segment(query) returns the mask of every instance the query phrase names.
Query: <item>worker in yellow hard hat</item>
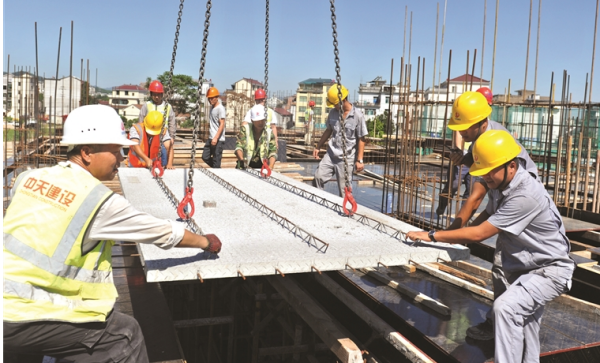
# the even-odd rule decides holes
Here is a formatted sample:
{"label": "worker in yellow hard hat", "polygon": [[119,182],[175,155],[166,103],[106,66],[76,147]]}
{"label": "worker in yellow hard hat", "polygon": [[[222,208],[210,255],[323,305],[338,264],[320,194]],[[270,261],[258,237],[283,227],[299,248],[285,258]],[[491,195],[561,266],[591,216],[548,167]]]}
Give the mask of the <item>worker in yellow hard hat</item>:
{"label": "worker in yellow hard hat", "polygon": [[491,314],[492,336],[495,342],[495,362],[538,362],[540,351],[539,330],[544,307],[547,303],[570,289],[575,263],[569,256],[570,244],[559,212],[542,184],[528,172],[520,155],[523,149],[506,130],[492,130],[484,133],[476,140],[472,149],[473,162],[469,170],[472,176],[481,177],[489,189],[487,207],[475,220],[471,226],[448,231],[410,232],[406,236],[413,241],[427,241],[453,243],[471,243],[480,242],[498,234],[496,245],[501,245],[500,265],[507,284],[502,291],[496,292]]}
{"label": "worker in yellow hard hat", "polygon": [[[176,123],[175,112],[172,106],[164,100],[164,88],[162,83],[158,80],[153,80],[149,85],[148,90],[150,94],[149,100],[142,105],[138,119],[142,122],[150,111],[159,111],[167,121],[167,127],[170,137],[174,140],[176,135],[177,125]],[[166,164],[166,169],[174,169],[173,163],[174,155],[174,145],[172,142],[166,153],[168,156]]]}
{"label": "worker in yellow hard hat", "polygon": [[67,160],[55,166],[29,170],[19,174],[14,184],[11,202],[3,219],[3,353],[30,355],[46,355],[70,362],[119,362],[144,363],[149,361],[142,332],[135,318],[114,309],[118,293],[113,281],[112,264],[112,247],[116,241],[153,244],[162,249],[181,247],[203,249],[208,253],[219,253],[222,244],[216,235],[199,235],[186,230],[184,223],[161,219],[136,210],[124,197],[111,191],[101,182],[113,180],[123,159],[122,147],[137,144],[128,139],[121,119],[113,108],[102,105],[86,105],[74,109],[68,116],[64,125],[61,144],[68,146]]}
{"label": "worker in yellow hard hat", "polygon": [[209,139],[206,141],[203,149],[202,158],[205,163],[212,168],[220,168],[225,140],[225,124],[226,112],[225,108],[221,103],[219,98],[220,94],[217,88],[211,87],[208,91],[206,96],[211,106],[209,117]]}
{"label": "worker in yellow hard hat", "polygon": [[[324,185],[335,175],[338,183],[339,195],[343,196],[345,186],[345,174],[347,169],[347,179],[351,184],[353,171],[359,172],[364,169],[363,157],[365,141],[368,131],[363,113],[348,101],[348,89],[342,85],[334,84],[329,88],[326,101],[328,107],[333,108],[328,115],[326,129],[313,152],[313,157],[319,160],[319,151],[329,138],[327,151],[316,170],[313,185],[320,189],[324,189]],[[345,146],[346,168],[344,168],[344,142],[345,138]],[[340,120],[340,113],[344,121],[344,131]]]}
{"label": "worker in yellow hard hat", "polygon": [[129,139],[138,143],[130,147],[128,155],[128,163],[130,167],[144,167],[148,168],[152,167],[153,162],[157,157],[161,148],[161,165],[166,166],[168,158],[167,150],[171,147],[172,141],[167,129],[163,127],[163,114],[158,111],[150,111],[144,119],[131,127],[129,133]]}

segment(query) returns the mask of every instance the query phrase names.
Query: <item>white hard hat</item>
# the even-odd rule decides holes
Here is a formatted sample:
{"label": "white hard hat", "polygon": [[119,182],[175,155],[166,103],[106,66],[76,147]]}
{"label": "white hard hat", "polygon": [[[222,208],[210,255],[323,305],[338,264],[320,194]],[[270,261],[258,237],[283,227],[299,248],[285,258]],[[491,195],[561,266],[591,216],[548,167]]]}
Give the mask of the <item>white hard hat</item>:
{"label": "white hard hat", "polygon": [[87,105],[76,108],[68,115],[63,128],[63,137],[61,143],[63,145],[81,145],[104,144],[116,144],[124,146],[129,145],[137,145],[138,143],[127,139],[125,129],[121,118],[113,108],[103,105]]}
{"label": "white hard hat", "polygon": [[253,106],[251,110],[251,121],[261,121],[266,119],[265,114],[265,107],[262,105],[258,104],[258,105]]}

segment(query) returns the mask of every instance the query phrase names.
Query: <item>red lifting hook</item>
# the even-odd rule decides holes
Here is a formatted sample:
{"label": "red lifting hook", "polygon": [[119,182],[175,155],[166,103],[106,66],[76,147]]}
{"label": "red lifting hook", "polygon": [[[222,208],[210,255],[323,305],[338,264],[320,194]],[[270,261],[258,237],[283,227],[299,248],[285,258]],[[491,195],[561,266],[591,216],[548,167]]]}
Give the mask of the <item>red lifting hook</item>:
{"label": "red lifting hook", "polygon": [[266,177],[270,177],[271,173],[271,168],[270,170],[269,166],[267,162],[267,159],[263,159],[263,162],[260,173],[261,177],[266,178]]}
{"label": "red lifting hook", "polygon": [[[352,216],[357,210],[357,204],[352,194],[352,190],[351,187],[345,187],[344,192],[343,209],[344,213],[348,216]],[[346,203],[348,203],[348,201],[351,205],[351,211],[349,211],[346,207]]]}
{"label": "red lifting hook", "polygon": [[[160,160],[156,159],[153,162],[151,170],[153,177],[162,177],[164,173],[164,169]],[[157,173],[157,168],[158,170],[158,176]]]}
{"label": "red lifting hook", "polygon": [[[187,219],[191,218],[194,214],[195,210],[195,207],[194,202],[192,197],[193,193],[193,188],[186,187],[186,194],[180,203],[177,209],[178,216],[182,219]],[[184,209],[189,203],[191,207],[191,209],[190,213],[186,215],[186,213]]]}

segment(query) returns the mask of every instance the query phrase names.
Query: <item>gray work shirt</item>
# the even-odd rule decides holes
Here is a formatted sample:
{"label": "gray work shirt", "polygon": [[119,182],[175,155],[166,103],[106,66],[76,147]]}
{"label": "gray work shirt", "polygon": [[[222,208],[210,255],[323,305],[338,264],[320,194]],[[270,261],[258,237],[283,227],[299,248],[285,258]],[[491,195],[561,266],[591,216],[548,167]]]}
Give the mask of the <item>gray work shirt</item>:
{"label": "gray work shirt", "polygon": [[522,273],[551,265],[574,269],[575,265],[569,256],[570,246],[560,214],[544,187],[530,175],[526,169],[519,167],[513,179],[503,191],[492,189],[488,191],[488,203],[485,211],[491,216],[486,220],[500,230],[495,247],[502,253],[502,269],[507,273]]}
{"label": "gray work shirt", "polygon": [[[360,110],[352,106],[352,107],[345,120],[346,156],[351,162],[355,158],[355,154],[357,147],[357,140],[367,135],[368,132],[364,115]],[[332,130],[332,134],[328,144],[328,152],[332,158],[339,159],[343,158],[342,144],[343,146],[339,111],[335,109],[330,110],[327,120],[327,128]]]}
{"label": "gray work shirt", "polygon": [[[529,155],[526,149],[521,145],[519,141],[515,139],[517,143],[521,148],[521,152],[517,157],[521,159],[525,162],[525,167],[526,171],[535,176],[538,181],[541,181],[538,172],[538,168]],[[503,125],[495,121],[488,120],[488,125],[486,131],[493,130],[502,130],[510,133]],[[471,166],[473,162],[472,151],[474,144],[473,142],[469,148],[463,162],[464,165]],[[475,179],[485,184],[482,179],[479,177]]]}
{"label": "gray work shirt", "polygon": [[[220,124],[220,120],[226,118],[226,111],[224,106],[219,102],[217,106],[211,108],[209,119],[210,127],[210,139],[212,140],[218,132]],[[225,141],[225,127],[224,127],[218,141]]]}

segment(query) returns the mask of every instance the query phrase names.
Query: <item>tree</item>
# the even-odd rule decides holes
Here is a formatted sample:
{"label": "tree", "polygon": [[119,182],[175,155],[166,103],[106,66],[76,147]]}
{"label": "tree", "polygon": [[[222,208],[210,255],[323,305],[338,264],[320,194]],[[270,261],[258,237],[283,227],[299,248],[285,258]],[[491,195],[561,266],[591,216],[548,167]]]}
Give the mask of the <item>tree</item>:
{"label": "tree", "polygon": [[[177,113],[186,113],[191,111],[195,106],[197,98],[197,90],[198,86],[191,76],[183,75],[173,75],[171,86],[171,98],[169,102],[173,107]],[[166,93],[167,82],[169,75],[167,71],[157,77],[161,82],[165,88]]]}
{"label": "tree", "polygon": [[[388,119],[388,111],[386,110],[384,114],[376,116],[374,119],[367,121],[367,127],[369,136],[376,137],[381,137],[385,134],[389,135],[395,132],[395,125],[390,121],[390,130],[387,129]],[[375,133],[373,130],[375,127]]]}

